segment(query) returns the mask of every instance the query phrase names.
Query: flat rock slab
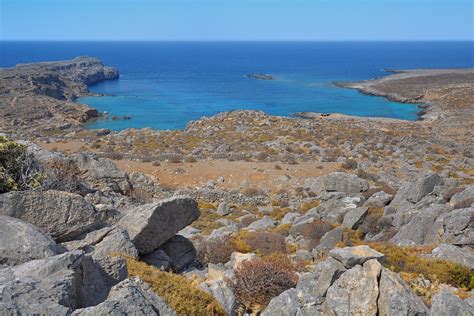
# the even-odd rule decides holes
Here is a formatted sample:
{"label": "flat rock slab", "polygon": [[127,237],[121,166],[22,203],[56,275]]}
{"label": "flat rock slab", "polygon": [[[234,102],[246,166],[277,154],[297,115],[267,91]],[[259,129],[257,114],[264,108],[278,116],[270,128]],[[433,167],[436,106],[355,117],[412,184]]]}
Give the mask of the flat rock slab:
{"label": "flat rock slab", "polygon": [[370,248],[370,247],[364,245],[360,246],[339,248],[332,249],[329,253],[329,256],[339,261],[343,264],[345,268],[349,269],[357,265],[362,265],[367,261],[373,259],[381,260],[385,257],[383,254]]}
{"label": "flat rock slab", "polygon": [[9,265],[17,265],[35,259],[43,259],[47,257],[53,256],[59,253],[59,249],[53,239],[34,226],[19,219],[0,215],[0,265],[4,264]]}
{"label": "flat rock slab", "polygon": [[190,224],[200,216],[200,212],[196,201],[189,197],[181,197],[183,196],[162,200],[155,203],[146,204],[138,207],[131,210],[119,221],[118,225],[127,231],[133,244],[141,255],[150,253],[162,245],[182,229]]}

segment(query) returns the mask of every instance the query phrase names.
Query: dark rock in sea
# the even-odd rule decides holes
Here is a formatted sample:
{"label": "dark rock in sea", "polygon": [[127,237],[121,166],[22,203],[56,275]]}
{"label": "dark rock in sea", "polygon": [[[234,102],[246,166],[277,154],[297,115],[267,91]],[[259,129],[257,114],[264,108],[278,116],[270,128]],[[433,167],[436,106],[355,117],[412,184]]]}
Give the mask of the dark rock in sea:
{"label": "dark rock in sea", "polygon": [[254,73],[256,74],[247,74],[246,77],[252,78],[260,80],[273,80],[276,78],[270,74]]}

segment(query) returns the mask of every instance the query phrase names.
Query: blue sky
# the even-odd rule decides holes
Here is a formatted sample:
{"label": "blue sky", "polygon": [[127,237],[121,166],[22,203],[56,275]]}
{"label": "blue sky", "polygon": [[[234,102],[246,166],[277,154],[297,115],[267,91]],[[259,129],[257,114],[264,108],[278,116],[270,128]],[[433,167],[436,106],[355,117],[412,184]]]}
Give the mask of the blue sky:
{"label": "blue sky", "polygon": [[473,40],[474,25],[473,0],[0,0],[0,39],[5,40],[336,40]]}

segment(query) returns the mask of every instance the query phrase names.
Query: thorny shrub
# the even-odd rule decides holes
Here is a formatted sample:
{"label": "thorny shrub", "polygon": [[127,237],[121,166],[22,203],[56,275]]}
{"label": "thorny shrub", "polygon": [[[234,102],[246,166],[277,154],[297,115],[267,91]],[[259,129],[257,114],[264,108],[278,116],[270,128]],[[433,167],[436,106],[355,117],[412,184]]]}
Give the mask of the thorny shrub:
{"label": "thorny shrub", "polygon": [[262,310],[267,306],[271,299],[277,296],[286,290],[295,287],[297,282],[298,278],[290,261],[285,256],[265,256],[242,262],[234,271],[235,275],[233,279],[227,279],[228,284],[233,288],[237,297],[246,309],[250,309],[255,313]]}

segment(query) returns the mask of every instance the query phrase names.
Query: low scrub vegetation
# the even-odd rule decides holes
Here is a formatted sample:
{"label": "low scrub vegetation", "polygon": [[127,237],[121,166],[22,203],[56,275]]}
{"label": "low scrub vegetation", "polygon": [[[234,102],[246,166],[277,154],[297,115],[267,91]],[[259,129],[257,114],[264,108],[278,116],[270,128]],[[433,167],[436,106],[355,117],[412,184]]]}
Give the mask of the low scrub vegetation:
{"label": "low scrub vegetation", "polygon": [[5,137],[0,136],[0,193],[5,193],[11,191],[15,191],[35,189],[40,188],[43,175],[34,159],[33,155],[28,153],[25,146],[14,142]]}
{"label": "low scrub vegetation", "polygon": [[430,254],[433,248],[432,246],[419,246],[401,247],[394,244],[381,242],[363,242],[363,232],[359,230],[345,230],[343,234],[343,242],[339,243],[338,246],[352,246],[365,244],[374,249],[384,254],[385,258],[383,263],[386,268],[396,272],[406,273],[413,275],[420,276],[432,282],[438,282],[469,290],[474,288],[474,276],[469,268],[447,260],[442,260],[426,257],[422,257],[423,254]]}
{"label": "low scrub vegetation", "polygon": [[129,275],[139,277],[150,285],[151,289],[159,296],[165,300],[174,311],[179,315],[225,315],[225,311],[219,303],[209,294],[200,289],[185,277],[169,272],[164,272],[159,269],[142,262],[135,260],[131,258],[127,258],[127,263]]}
{"label": "low scrub vegetation", "polygon": [[298,278],[291,263],[286,257],[279,255],[260,257],[250,260],[242,262],[234,271],[235,277],[226,281],[234,290],[238,299],[247,310],[257,313],[265,308],[273,297],[277,296],[286,290],[295,287],[297,282]]}

